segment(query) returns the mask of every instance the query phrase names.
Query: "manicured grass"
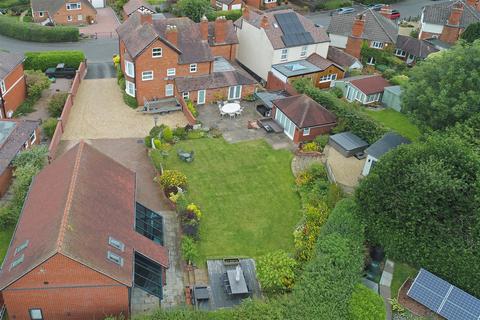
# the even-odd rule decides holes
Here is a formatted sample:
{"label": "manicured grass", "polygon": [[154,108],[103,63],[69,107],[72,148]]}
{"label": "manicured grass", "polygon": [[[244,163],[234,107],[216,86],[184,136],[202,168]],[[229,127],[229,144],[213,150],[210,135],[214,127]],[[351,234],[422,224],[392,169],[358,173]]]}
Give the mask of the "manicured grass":
{"label": "manicured grass", "polygon": [[175,145],[175,149],[194,150],[196,159],[191,163],[180,162],[173,149],[165,164],[165,169],[178,169],[188,177],[188,198],[199,205],[203,213],[200,224],[199,263],[204,263],[207,257],[216,257],[239,256],[257,257],[278,249],[293,250],[293,230],[301,217],[299,197],[294,190],[294,180],[290,166],[293,155],[287,150],[274,150],[263,140],[232,144],[220,139],[200,139],[183,141]]}
{"label": "manicured grass", "polygon": [[165,0],[147,0],[149,4],[154,5],[156,5],[161,4],[165,2]]}
{"label": "manicured grass", "polygon": [[352,1],[346,0],[327,0],[325,3],[325,9],[331,10],[343,7],[348,7],[352,5]]}
{"label": "manicured grass", "polygon": [[408,278],[413,278],[417,275],[418,270],[406,264],[402,263],[395,263],[394,272],[392,281],[391,286],[391,294],[392,298],[396,298],[398,296],[398,292],[400,288],[407,279]]}
{"label": "manicured grass", "polygon": [[364,111],[372,118],[382,124],[386,127],[413,141],[417,140],[420,135],[420,132],[417,126],[410,121],[407,116],[403,114],[392,109],[387,109],[379,111],[369,110]]}
{"label": "manicured grass", "polygon": [[9,229],[3,230],[0,231],[0,263],[2,262],[6,254],[6,252],[10,243],[10,241],[12,237],[14,229],[14,227],[10,227]]}

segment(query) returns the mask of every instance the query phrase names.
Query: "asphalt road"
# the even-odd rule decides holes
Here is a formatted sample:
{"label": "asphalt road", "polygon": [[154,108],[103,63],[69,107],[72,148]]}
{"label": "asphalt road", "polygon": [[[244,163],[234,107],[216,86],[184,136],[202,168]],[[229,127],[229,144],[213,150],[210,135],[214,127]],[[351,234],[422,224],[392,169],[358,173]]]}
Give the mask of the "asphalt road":
{"label": "asphalt road", "polygon": [[88,65],[87,73],[85,77],[85,79],[96,79],[115,78],[116,76],[116,72],[112,62],[89,62]]}

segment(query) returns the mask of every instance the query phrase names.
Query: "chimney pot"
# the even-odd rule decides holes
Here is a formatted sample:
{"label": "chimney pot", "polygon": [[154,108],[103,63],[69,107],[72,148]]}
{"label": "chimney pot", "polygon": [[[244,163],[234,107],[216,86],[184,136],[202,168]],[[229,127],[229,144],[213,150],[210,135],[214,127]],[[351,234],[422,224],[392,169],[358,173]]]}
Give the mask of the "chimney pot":
{"label": "chimney pot", "polygon": [[177,27],[174,25],[167,25],[166,28],[166,39],[171,43],[176,46],[178,46],[178,36]]}
{"label": "chimney pot", "polygon": [[269,23],[268,18],[266,15],[264,15],[261,20],[261,22],[260,27],[264,29],[267,29],[269,27]]}
{"label": "chimney pot", "polygon": [[201,18],[200,25],[200,29],[202,40],[208,41],[208,20],[205,15]]}
{"label": "chimney pot", "polygon": [[151,14],[141,13],[140,16],[140,21],[142,25],[144,24],[148,24],[152,25],[153,21],[152,20],[152,16]]}
{"label": "chimney pot", "polygon": [[364,15],[360,14],[355,19],[352,28],[351,35],[354,37],[359,38],[362,36],[364,29],[364,24],[365,22],[364,17],[365,19]]}
{"label": "chimney pot", "polygon": [[450,15],[448,19],[448,25],[454,26],[458,26],[460,23],[461,17],[463,13],[464,8],[462,3],[457,3],[459,4],[455,5],[452,7]]}
{"label": "chimney pot", "polygon": [[466,3],[471,6],[475,7],[477,3],[477,0],[467,0]]}

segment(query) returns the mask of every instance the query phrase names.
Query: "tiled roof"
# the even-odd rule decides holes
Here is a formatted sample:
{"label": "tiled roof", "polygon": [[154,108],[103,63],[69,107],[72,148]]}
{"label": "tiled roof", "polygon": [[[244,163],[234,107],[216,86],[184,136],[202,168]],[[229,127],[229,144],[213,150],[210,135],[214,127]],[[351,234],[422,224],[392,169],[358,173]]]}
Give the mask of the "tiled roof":
{"label": "tiled roof", "polygon": [[426,41],[415,38],[409,36],[399,35],[397,39],[396,48],[401,49],[406,52],[422,59],[425,59],[429,54],[435,52],[440,51],[434,46]]}
{"label": "tiled roof", "polygon": [[[227,30],[225,42],[221,43],[222,45],[225,44],[237,44],[239,43],[234,25],[233,26],[233,21],[229,20],[225,20]],[[209,36],[208,39],[210,46],[214,46],[220,44],[215,42],[215,22],[209,22],[208,25],[208,32]]]}
{"label": "tiled roof", "polygon": [[[178,63],[183,64],[204,62],[213,60],[213,56],[208,43],[202,40],[200,30],[198,25],[187,17],[159,19],[153,19],[152,24],[145,23],[143,24],[140,23],[140,13],[133,13],[117,30],[120,40],[124,41],[127,50],[131,57],[135,58],[149,45],[157,38],[176,50],[180,53]],[[177,27],[178,37],[178,45],[174,45],[166,40],[165,33],[167,25],[173,25]]]}
{"label": "tiled roof", "polygon": [[23,55],[16,54],[12,53],[8,53],[3,51],[0,51],[0,80],[2,80],[12,71],[13,71],[16,66],[20,64],[24,61],[24,59]]}
{"label": "tiled roof", "polygon": [[452,8],[458,3],[463,3],[463,13],[460,21],[460,25],[464,28],[473,23],[480,22],[480,13],[476,9],[476,8],[466,4],[465,1],[449,1],[440,3],[428,5],[424,7],[423,14],[423,22],[432,24],[441,25],[446,25],[449,18]]}
{"label": "tiled roof", "polygon": [[256,83],[254,79],[247,73],[239,70],[234,71],[220,72],[214,72],[210,74],[206,75],[189,77],[176,77],[175,82],[178,91],[183,92],[188,92],[203,89],[211,89],[222,88],[237,85],[247,85]]}
{"label": "tiled roof", "polygon": [[324,70],[333,65],[343,70],[343,67],[328,59],[324,58],[319,55],[315,53],[313,53],[307,58],[307,62],[308,61],[322,70]]}
{"label": "tiled roof", "polygon": [[[283,33],[276,20],[275,15],[294,12],[292,9],[276,10],[269,12],[256,11],[252,9],[249,9],[249,14],[248,23],[260,29],[260,27],[263,16],[267,17],[269,26],[264,30],[274,49],[278,49],[287,47],[283,41],[282,38]],[[295,13],[306,32],[310,33],[314,41],[314,43],[329,42],[330,40],[324,28],[320,27],[316,27],[314,23],[309,19],[297,13]],[[236,26],[241,28],[242,23],[245,18],[241,16],[235,23]]]}
{"label": "tiled roof", "polygon": [[[67,2],[64,0],[31,0],[32,11],[36,12],[39,11],[43,11],[48,12],[51,17],[63,6],[65,6]],[[87,6],[94,10],[96,13],[96,10],[90,2],[91,1],[85,0],[79,0],[82,4],[82,6]]]}
{"label": "tiled roof", "polygon": [[[168,266],[168,253],[166,249],[134,231],[135,207],[135,173],[84,142],[80,142],[45,168],[34,178],[26,200],[0,274],[0,289],[4,288],[47,260],[55,254],[62,254],[127,286],[133,286],[133,272],[134,252],[136,251],[164,266]],[[24,255],[23,262],[11,268],[11,263],[17,259],[20,254],[15,255],[15,249],[27,240],[29,245],[20,253]],[[124,264],[120,266],[106,259],[108,249],[123,258]],[[123,242],[125,246],[123,253],[108,244],[109,235]]]}
{"label": "tiled roof", "polygon": [[[361,38],[368,40],[392,43],[396,43],[398,32],[398,26],[391,20],[385,17],[376,11],[368,9],[359,14],[361,14],[363,14],[365,22],[364,26],[364,30]],[[353,23],[358,14],[354,12],[353,14],[335,15],[332,18],[329,26],[327,29],[328,34],[350,36],[351,34]]]}
{"label": "tiled roof", "polygon": [[402,144],[408,144],[411,142],[402,136],[392,132],[390,132],[385,134],[382,138],[377,141],[365,150],[367,154],[378,159],[384,154],[390,150]]}
{"label": "tiled roof", "polygon": [[319,126],[331,125],[336,123],[336,117],[332,113],[305,94],[302,94],[273,101],[273,104],[279,109],[300,129]]}
{"label": "tiled roof", "polygon": [[347,69],[357,62],[361,64],[359,60],[355,57],[338,48],[330,46],[328,50],[327,59],[328,59],[343,67]]}
{"label": "tiled roof", "polygon": [[154,13],[156,12],[154,7],[152,6],[147,2],[143,0],[129,0],[123,7],[124,10],[127,15],[131,15],[132,13],[136,11],[140,8],[143,7],[149,10]]}
{"label": "tiled roof", "polygon": [[[34,131],[39,125],[39,121],[25,120],[0,120],[0,131],[3,131],[3,128],[10,127],[2,139],[0,147],[0,176],[5,171],[17,154],[17,153],[23,149],[23,145],[27,142]],[[37,140],[41,138],[37,136]]]}
{"label": "tiled roof", "polygon": [[348,81],[357,88],[367,95],[383,92],[385,87],[390,86],[389,82],[379,75],[374,75],[370,76],[353,79],[346,78],[341,81]]}

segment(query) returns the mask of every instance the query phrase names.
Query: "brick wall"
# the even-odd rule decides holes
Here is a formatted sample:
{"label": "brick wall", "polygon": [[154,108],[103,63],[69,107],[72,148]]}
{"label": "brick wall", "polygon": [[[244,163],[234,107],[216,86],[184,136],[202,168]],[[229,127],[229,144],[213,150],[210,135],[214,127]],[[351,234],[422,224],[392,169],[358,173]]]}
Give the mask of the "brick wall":
{"label": "brick wall", "polygon": [[443,41],[447,43],[453,44],[459,39],[461,32],[462,34],[463,29],[457,26],[451,26],[445,25],[443,28],[441,35],[439,37],[440,40]]}
{"label": "brick wall", "polygon": [[437,38],[441,35],[436,33],[432,33],[421,31],[423,32],[420,32],[419,38],[422,40],[433,38]]}
{"label": "brick wall", "polygon": [[196,124],[196,119],[190,111],[187,106],[185,101],[181,95],[177,95],[177,98],[182,107],[182,110],[186,118],[190,125],[192,125]]}
{"label": "brick wall", "polygon": [[236,57],[237,46],[239,46],[236,44],[234,45],[222,45],[211,47],[212,52],[213,56],[221,56],[228,60],[234,61]]}
{"label": "brick wall", "polygon": [[267,81],[266,88],[268,90],[276,91],[281,90],[285,90],[286,83],[285,83],[274,75],[273,74],[270,70],[267,77]]}
{"label": "brick wall", "polygon": [[13,174],[13,170],[9,165],[0,176],[0,196],[3,196],[4,194],[7,190],[10,185],[12,178]]}
{"label": "brick wall", "polygon": [[26,86],[26,82],[24,74],[23,64],[19,64],[10,74],[8,74],[4,80],[7,92],[6,95],[4,92],[5,108],[5,117],[9,111],[14,112],[23,101],[25,100],[27,92]]}
{"label": "brick wall", "polygon": [[[87,0],[68,0],[61,7],[57,12],[53,14],[52,18],[56,24],[63,25],[87,24],[87,17],[92,17],[94,21],[96,18],[96,10],[87,5]],[[66,10],[66,3],[75,3],[77,2],[81,2],[81,9],[77,10]],[[68,21],[68,16],[72,16],[72,21]],[[82,20],[78,19],[78,15],[82,15]]]}
{"label": "brick wall", "polygon": [[320,135],[329,133],[335,126],[335,124],[327,126],[310,128],[310,134],[305,136],[303,134],[303,129],[300,129],[296,128],[294,133],[294,137],[293,141],[298,144],[298,143],[306,141],[311,141],[315,139],[316,137]]}
{"label": "brick wall", "polygon": [[119,283],[112,279],[89,268],[60,254],[57,254],[2,291],[9,318],[19,320],[30,319],[28,312],[30,308],[41,308],[44,319],[103,319],[109,315],[123,314],[128,316],[129,302],[128,287]]}

